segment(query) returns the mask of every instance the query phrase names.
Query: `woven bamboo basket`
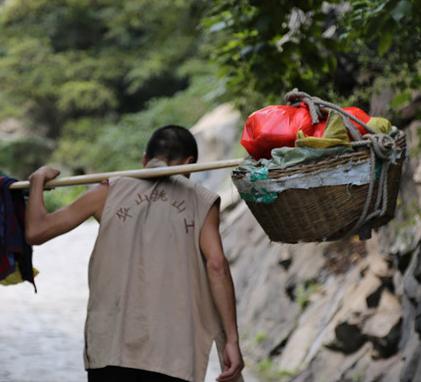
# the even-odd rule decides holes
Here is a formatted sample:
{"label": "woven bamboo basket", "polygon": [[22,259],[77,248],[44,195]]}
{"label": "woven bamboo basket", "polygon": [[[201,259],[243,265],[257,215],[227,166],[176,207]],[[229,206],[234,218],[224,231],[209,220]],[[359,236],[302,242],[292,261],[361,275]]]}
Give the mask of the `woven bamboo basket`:
{"label": "woven bamboo basket", "polygon": [[[331,241],[340,239],[352,234],[364,232],[371,232],[371,228],[377,228],[389,222],[394,216],[399,188],[402,166],[404,161],[406,148],[405,135],[401,133],[396,135],[395,142],[397,148],[401,151],[401,155],[394,163],[390,163],[387,167],[386,181],[383,185],[385,202],[382,215],[358,223],[365,208],[367,217],[378,207],[376,202],[379,186],[379,169],[383,164],[376,158],[376,180],[371,182],[372,192],[370,192],[370,182],[354,185],[351,179],[343,184],[329,185],[306,188],[287,188],[277,193],[277,197],[273,202],[265,203],[248,200],[244,198],[251,211],[266,233],[272,241],[287,243]],[[268,175],[264,182],[266,188],[273,189],[298,175],[305,176],[309,179],[316,176],[319,180],[332,175],[332,171],[344,170],[345,175],[348,170],[360,166],[369,166],[373,159],[370,147],[364,146],[354,148],[352,152],[309,163],[297,165],[283,169],[268,170]],[[251,180],[246,171],[240,167],[233,171],[232,179],[242,195],[242,187],[246,184],[252,189],[260,183]]]}

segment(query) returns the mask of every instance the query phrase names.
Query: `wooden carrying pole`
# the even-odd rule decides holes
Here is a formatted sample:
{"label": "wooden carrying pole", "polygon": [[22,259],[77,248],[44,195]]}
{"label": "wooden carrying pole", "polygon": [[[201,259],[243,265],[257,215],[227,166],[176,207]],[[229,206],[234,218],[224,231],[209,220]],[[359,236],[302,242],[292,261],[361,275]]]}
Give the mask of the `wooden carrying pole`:
{"label": "wooden carrying pole", "polygon": [[[55,179],[46,183],[45,185],[45,189],[51,189],[56,187],[80,185],[97,183],[115,176],[123,176],[143,179],[160,177],[181,174],[213,170],[234,167],[238,166],[244,159],[232,159],[230,160],[226,160],[192,164],[142,169],[122,171],[108,172],[76,176]],[[10,189],[25,189],[29,188],[29,181],[20,181],[13,183],[10,187]]]}

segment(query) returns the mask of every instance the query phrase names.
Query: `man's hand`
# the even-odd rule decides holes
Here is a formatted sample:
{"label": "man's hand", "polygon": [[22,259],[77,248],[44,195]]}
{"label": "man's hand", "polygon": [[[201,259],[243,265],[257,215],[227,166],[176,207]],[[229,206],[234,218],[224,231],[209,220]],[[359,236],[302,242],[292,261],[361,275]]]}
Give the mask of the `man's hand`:
{"label": "man's hand", "polygon": [[224,367],[223,371],[217,379],[217,381],[222,382],[228,382],[233,381],[240,376],[241,371],[244,367],[244,364],[241,353],[238,343],[233,343],[227,342],[224,349],[223,359],[224,363]]}
{"label": "man's hand", "polygon": [[45,183],[57,177],[61,173],[57,170],[48,166],[43,166],[34,172],[30,177],[30,190],[29,199],[25,214],[25,233],[28,244],[35,245],[39,245],[49,240],[74,228],[93,215],[99,221],[108,192],[108,185],[102,184],[88,191],[71,204],[52,213],[48,213],[45,207],[43,195],[43,190]]}
{"label": "man's hand", "polygon": [[29,176],[29,181],[39,178],[43,179],[44,183],[49,181],[57,177],[60,173],[60,171],[49,166],[42,166]]}

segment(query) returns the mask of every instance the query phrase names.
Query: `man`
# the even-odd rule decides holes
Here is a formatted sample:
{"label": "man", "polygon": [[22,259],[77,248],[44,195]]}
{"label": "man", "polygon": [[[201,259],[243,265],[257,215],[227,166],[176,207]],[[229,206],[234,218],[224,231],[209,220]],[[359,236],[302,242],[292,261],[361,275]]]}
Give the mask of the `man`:
{"label": "man", "polygon": [[[224,368],[217,381],[225,382],[238,380],[243,366],[237,330],[234,290],[228,264],[224,256],[219,231],[219,196],[181,175],[150,180],[139,180],[123,177],[112,178],[84,194],[70,205],[52,213],[47,213],[43,199],[43,185],[58,175],[59,171],[49,167],[42,167],[30,176],[30,195],[26,213],[26,234],[29,244],[41,244],[74,228],[93,215],[101,224],[89,265],[89,285],[90,291],[85,332],[85,366],[88,372],[88,382],[184,381],[199,382],[204,381],[211,344],[216,341]],[[148,143],[143,162],[146,167],[195,163],[198,155],[196,141],[188,129],[171,125],[156,130]]]}

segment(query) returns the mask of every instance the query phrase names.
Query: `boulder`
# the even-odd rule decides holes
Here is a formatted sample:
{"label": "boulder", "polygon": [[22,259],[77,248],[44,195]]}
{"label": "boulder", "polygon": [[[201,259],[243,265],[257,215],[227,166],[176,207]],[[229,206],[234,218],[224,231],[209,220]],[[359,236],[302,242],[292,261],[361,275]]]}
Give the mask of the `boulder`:
{"label": "boulder", "polygon": [[323,243],[318,244],[314,243],[306,243],[308,244],[292,245],[282,245],[279,257],[282,262],[282,258],[289,258],[291,262],[288,268],[288,277],[285,288],[291,290],[293,295],[293,291],[297,286],[311,282],[316,282],[325,266],[326,260],[324,256],[324,252],[327,244]]}
{"label": "boulder", "polygon": [[[219,106],[203,116],[191,129],[197,141],[200,155],[200,161],[204,162],[230,159],[234,153],[234,148],[238,146],[241,118],[240,112],[234,108],[231,104],[226,103]],[[223,183],[230,173],[231,169],[204,172],[193,174],[192,179],[197,181],[214,190],[220,190]]]}
{"label": "boulder", "polygon": [[301,370],[309,365],[312,361],[321,351],[325,351],[324,345],[330,331],[333,320],[342,307],[343,299],[351,285],[355,285],[355,280],[358,279],[358,273],[356,269],[351,275],[333,275],[329,276],[312,296],[312,301],[303,312],[295,328],[287,342],[281,354],[276,361],[280,368],[292,371]]}
{"label": "boulder", "polygon": [[359,268],[355,268],[345,276],[343,288],[343,294],[341,300],[341,306],[334,316],[326,329],[326,334],[324,340],[324,345],[330,349],[343,352],[349,354],[355,352],[366,342],[366,338],[362,331],[365,320],[375,311],[367,306],[367,298],[377,291],[382,285],[381,281],[374,274],[368,271],[362,273]]}
{"label": "boulder", "polygon": [[361,329],[361,320],[356,315],[355,323],[352,319],[340,323],[335,327],[336,342],[330,345],[330,348],[334,350],[339,350],[346,354],[352,353],[358,350],[366,341],[366,337],[362,334]]}
{"label": "boulder", "polygon": [[[343,353],[329,350],[324,348],[319,351],[308,367],[301,373],[291,380],[291,382],[350,382],[359,381],[362,379],[358,379],[361,375],[359,369],[354,367],[363,359],[369,359],[371,350],[371,344],[367,343],[357,351],[351,354],[347,355]],[[353,379],[346,378],[348,371]]]}
{"label": "boulder", "polygon": [[284,246],[275,243],[271,243],[245,204],[241,202],[235,208],[231,210],[222,227],[222,234],[224,238],[224,248],[229,260],[233,265],[232,272],[235,283],[238,303],[237,312],[240,329],[242,333],[248,333],[243,342],[248,355],[258,360],[267,358],[271,354],[275,354],[280,351],[296,324],[296,320],[300,314],[300,309],[284,292],[287,274],[278,263],[278,255]]}
{"label": "boulder", "polygon": [[399,375],[401,364],[401,358],[399,354],[385,359],[374,360],[371,358],[370,351],[368,351],[359,358],[355,364],[343,373],[341,382],[356,382],[354,381],[363,382],[399,382]]}
{"label": "boulder", "polygon": [[397,352],[400,338],[402,319],[401,305],[396,296],[387,290],[383,290],[379,305],[374,315],[368,318],[364,323],[362,333],[367,339],[373,343],[374,351],[373,355],[375,358],[388,357]]}

